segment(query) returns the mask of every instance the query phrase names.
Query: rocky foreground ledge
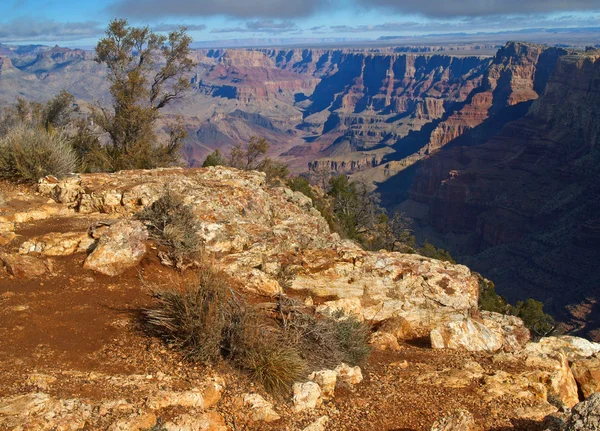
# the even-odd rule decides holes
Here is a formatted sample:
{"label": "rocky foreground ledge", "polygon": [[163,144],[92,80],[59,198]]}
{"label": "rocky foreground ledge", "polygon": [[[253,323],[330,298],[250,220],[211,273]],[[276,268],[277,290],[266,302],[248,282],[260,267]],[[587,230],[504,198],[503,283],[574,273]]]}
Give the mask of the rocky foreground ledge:
{"label": "rocky foreground ledge", "polygon": [[[0,304],[0,429],[23,430],[143,430],[162,422],[168,431],[257,429],[276,430],[456,429],[517,430],[566,429],[571,408],[600,390],[600,345],[576,337],[550,337],[534,344],[519,318],[477,311],[479,280],[467,267],[409,254],[365,251],[331,231],[308,197],[286,188],[267,186],[264,174],[218,167],[206,169],[170,169],[82,175],[59,181],[51,177],[41,180],[36,190],[7,184],[0,184]],[[372,324],[373,357],[362,370],[341,364],[336,369],[320,371],[295,384],[292,398],[275,401],[241,374],[224,364],[216,367],[192,366],[158,340],[147,336],[137,323],[140,309],[152,305],[151,286],[172,283],[177,274],[161,257],[143,225],[131,216],[158,199],[167,189],[178,192],[194,212],[208,259],[231,276],[238,289],[266,308],[281,294],[299,299],[314,313],[327,313],[340,309]],[[295,275],[283,281],[280,275],[286,270]]]}

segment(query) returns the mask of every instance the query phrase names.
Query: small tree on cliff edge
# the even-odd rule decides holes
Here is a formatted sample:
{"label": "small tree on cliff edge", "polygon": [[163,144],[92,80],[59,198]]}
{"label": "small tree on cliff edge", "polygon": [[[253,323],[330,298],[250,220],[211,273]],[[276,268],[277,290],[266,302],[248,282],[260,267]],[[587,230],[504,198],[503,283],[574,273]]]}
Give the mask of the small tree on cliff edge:
{"label": "small tree on cliff edge", "polygon": [[105,37],[99,41],[95,49],[97,63],[106,64],[108,71],[108,79],[111,84],[112,108],[97,106],[94,112],[94,120],[109,136],[110,142],[103,150],[111,170],[134,168],[151,168],[175,164],[179,157],[179,152],[185,133],[181,124],[169,125],[167,142],[159,142],[155,129],[160,110],[172,102],[181,98],[191,84],[187,76],[196,64],[189,58],[191,38],[187,36],[185,28],[171,32],[168,36],[155,34],[148,27],[138,28],[129,26],[127,20],[113,20],[108,26]]}

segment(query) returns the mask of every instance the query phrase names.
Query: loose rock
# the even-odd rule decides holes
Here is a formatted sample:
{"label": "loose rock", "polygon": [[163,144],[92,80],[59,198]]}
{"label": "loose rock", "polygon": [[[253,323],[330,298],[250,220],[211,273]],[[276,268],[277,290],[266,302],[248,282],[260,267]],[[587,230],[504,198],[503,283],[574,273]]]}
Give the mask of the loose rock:
{"label": "loose rock", "polygon": [[112,276],[120,275],[128,269],[137,266],[146,252],[146,241],[148,238],[148,232],[142,223],[138,221],[120,220],[111,226],[106,233],[100,239],[97,246],[94,250],[87,258],[84,263],[85,268],[107,275]]}

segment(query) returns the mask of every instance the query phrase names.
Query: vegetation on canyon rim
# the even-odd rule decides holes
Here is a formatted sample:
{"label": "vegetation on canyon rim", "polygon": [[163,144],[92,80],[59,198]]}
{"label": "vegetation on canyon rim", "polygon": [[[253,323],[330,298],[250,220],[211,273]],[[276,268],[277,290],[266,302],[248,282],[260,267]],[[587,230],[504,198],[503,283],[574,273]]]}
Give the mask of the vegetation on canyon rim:
{"label": "vegetation on canyon rim", "polygon": [[272,394],[281,395],[289,392],[291,385],[305,374],[322,366],[333,366],[342,362],[362,365],[369,355],[368,337],[371,331],[367,324],[340,313],[332,316],[312,316],[299,310],[298,304],[280,296],[277,305],[278,309],[277,318],[270,318],[254,309],[242,294],[233,289],[227,276],[204,263],[198,270],[181,278],[179,282],[167,287],[155,290],[156,306],[145,311],[145,320],[151,331],[162,337],[172,346],[181,350],[187,359],[194,362],[214,363],[224,358],[238,368],[246,371]]}
{"label": "vegetation on canyon rim", "polygon": [[[77,112],[73,97],[64,91],[45,104],[18,99],[16,106],[5,109],[0,118],[1,175],[25,181],[35,181],[41,175],[53,174],[59,177],[74,171],[91,172],[141,168],[152,168],[175,165],[180,162],[180,150],[186,131],[179,121],[166,126],[166,137],[160,137],[156,130],[161,110],[173,102],[182,98],[190,83],[188,74],[196,64],[189,58],[191,39],[184,28],[172,32],[167,36],[155,34],[147,27],[140,28],[129,26],[126,20],[113,20],[108,26],[105,37],[99,41],[95,49],[97,62],[107,66],[112,106],[94,105],[87,120]],[[38,154],[47,154],[51,156],[37,162],[30,157],[33,150]],[[37,135],[35,144],[20,145],[20,142],[28,141],[31,135]],[[65,154],[63,158],[56,158],[57,153]]]}

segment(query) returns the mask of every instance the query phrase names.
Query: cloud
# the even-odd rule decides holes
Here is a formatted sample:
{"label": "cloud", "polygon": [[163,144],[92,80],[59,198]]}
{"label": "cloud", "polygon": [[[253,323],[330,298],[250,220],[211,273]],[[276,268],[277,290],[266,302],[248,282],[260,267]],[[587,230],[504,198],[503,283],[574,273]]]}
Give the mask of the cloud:
{"label": "cloud", "polygon": [[259,20],[254,21],[247,21],[243,27],[221,28],[213,28],[210,33],[246,33],[250,32],[255,33],[283,33],[296,32],[300,31],[296,24],[290,21]]}
{"label": "cloud", "polygon": [[355,0],[361,5],[368,9],[380,7],[407,14],[417,14],[432,17],[470,17],[500,15],[532,14],[574,11],[596,11],[600,10],[599,0],[476,0]]}
{"label": "cloud", "polygon": [[13,42],[44,41],[66,41],[77,40],[96,37],[104,33],[104,28],[100,23],[95,21],[75,22],[59,22],[51,20],[16,19],[7,23],[0,24],[0,42],[8,43]]}
{"label": "cloud", "polygon": [[252,1],[246,0],[171,0],[167,3],[163,0],[119,0],[108,7],[109,12],[122,16],[143,19],[150,19],[167,16],[182,17],[201,17],[219,15],[241,18],[273,18],[286,19],[310,16],[327,7],[329,0],[256,0]]}
{"label": "cloud", "polygon": [[534,27],[548,29],[579,27],[600,27],[600,15],[581,16],[569,15],[554,17],[541,16],[533,20],[531,16],[522,15],[509,17],[468,17],[451,20],[430,20],[425,22],[413,21],[407,21],[389,22],[381,24],[352,26],[344,25],[328,26],[331,33],[364,33],[371,32],[405,34],[446,33],[481,31],[495,31],[525,29]]}
{"label": "cloud", "polygon": [[165,23],[152,26],[152,31],[159,32],[166,32],[177,31],[183,26],[189,31],[201,31],[206,30],[207,26],[203,24],[166,24]]}

